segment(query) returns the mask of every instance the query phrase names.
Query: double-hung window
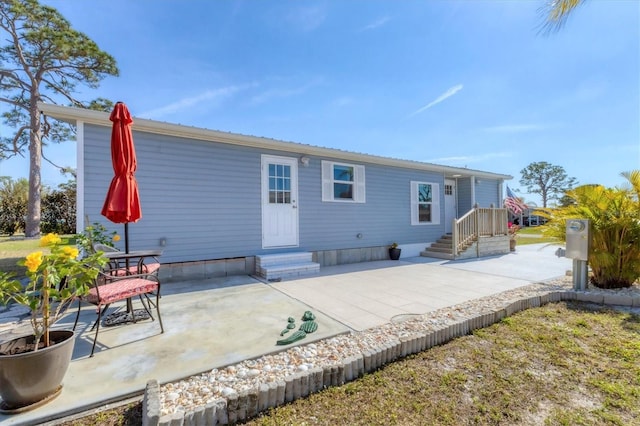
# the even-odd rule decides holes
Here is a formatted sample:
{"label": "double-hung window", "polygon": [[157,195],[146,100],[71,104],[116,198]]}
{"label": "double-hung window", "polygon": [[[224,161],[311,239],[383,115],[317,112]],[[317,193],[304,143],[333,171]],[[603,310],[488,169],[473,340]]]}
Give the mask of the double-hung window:
{"label": "double-hung window", "polygon": [[440,224],[440,206],[439,183],[411,181],[411,225],[419,225]]}
{"label": "double-hung window", "polygon": [[365,181],[364,166],[344,163],[340,163],[328,161],[322,161],[322,201],[348,202],[365,203]]}

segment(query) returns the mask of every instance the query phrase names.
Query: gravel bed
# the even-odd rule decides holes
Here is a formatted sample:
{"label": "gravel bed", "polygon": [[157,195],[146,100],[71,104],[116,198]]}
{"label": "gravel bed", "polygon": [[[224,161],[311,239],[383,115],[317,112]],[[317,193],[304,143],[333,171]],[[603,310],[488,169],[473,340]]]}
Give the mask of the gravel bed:
{"label": "gravel bed", "polygon": [[[223,398],[258,389],[260,385],[280,381],[293,374],[333,365],[340,361],[398,341],[403,338],[420,333],[426,333],[461,320],[501,309],[515,301],[559,291],[567,291],[572,289],[572,282],[570,276],[560,279],[543,283],[538,283],[434,311],[423,315],[407,315],[398,317],[383,326],[330,338],[317,342],[291,348],[278,353],[264,356],[191,377],[161,386],[160,390],[161,416],[182,412],[188,412]],[[634,284],[633,288],[617,290],[603,290],[589,286],[588,292],[640,297],[640,286]]]}

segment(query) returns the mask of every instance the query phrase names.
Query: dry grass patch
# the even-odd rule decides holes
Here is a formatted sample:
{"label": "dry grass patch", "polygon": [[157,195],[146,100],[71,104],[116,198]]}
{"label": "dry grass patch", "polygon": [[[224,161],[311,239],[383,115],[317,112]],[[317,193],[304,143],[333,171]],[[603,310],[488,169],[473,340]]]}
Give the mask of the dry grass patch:
{"label": "dry grass patch", "polygon": [[631,314],[611,311],[595,311],[578,304],[560,303],[526,311],[505,319],[500,323],[398,362],[354,382],[313,395],[309,398],[272,410],[266,415],[247,423],[251,425],[315,424],[482,425],[573,425],[632,424],[640,418],[640,328],[640,317]]}
{"label": "dry grass patch", "polygon": [[[270,411],[246,424],[251,425],[551,425],[621,425],[638,424],[640,413],[640,319],[638,315],[571,303],[558,303],[522,312],[485,329],[389,365],[383,369],[340,387],[332,388]],[[133,425],[121,416],[120,423],[102,422],[94,416],[64,425]]]}

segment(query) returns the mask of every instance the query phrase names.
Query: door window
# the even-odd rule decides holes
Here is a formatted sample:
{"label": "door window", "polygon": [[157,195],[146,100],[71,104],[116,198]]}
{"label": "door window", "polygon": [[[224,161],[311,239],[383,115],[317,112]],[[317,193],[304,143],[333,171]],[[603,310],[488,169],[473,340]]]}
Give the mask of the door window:
{"label": "door window", "polygon": [[280,164],[269,164],[269,204],[291,204],[291,166]]}

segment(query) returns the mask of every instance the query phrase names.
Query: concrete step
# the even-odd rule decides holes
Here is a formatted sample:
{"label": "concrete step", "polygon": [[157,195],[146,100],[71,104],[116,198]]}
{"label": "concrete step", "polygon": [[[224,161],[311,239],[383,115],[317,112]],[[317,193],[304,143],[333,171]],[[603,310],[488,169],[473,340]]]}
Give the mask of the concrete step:
{"label": "concrete step", "polygon": [[268,280],[276,280],[313,275],[319,273],[320,267],[319,263],[309,262],[304,263],[272,265],[268,267],[259,269],[258,274],[262,277]]}
{"label": "concrete step", "polygon": [[312,253],[308,252],[297,252],[295,253],[284,253],[256,256],[256,274],[262,277],[269,281],[278,281],[282,279],[299,277],[317,274],[320,269],[320,264],[312,262]]}
{"label": "concrete step", "polygon": [[290,263],[297,263],[312,262],[312,252],[290,252],[288,253],[279,253],[264,255],[260,255],[256,256],[256,265],[265,266]]}

